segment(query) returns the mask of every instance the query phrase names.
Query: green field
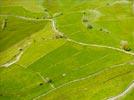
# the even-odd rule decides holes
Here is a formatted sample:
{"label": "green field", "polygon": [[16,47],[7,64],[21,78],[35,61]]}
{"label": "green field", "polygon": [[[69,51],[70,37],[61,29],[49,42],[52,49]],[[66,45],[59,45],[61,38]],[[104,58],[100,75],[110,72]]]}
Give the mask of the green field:
{"label": "green field", "polygon": [[134,100],[134,0],[0,0],[0,100]]}

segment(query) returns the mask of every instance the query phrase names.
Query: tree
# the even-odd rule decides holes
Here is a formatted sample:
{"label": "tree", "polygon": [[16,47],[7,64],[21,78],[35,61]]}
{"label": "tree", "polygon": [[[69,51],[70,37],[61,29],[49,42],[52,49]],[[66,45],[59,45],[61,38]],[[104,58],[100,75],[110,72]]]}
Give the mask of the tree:
{"label": "tree", "polygon": [[7,19],[4,19],[1,27],[3,31],[6,27],[7,23]]}
{"label": "tree", "polygon": [[129,46],[128,41],[122,40],[120,43],[122,49],[124,49],[126,51],[130,51],[131,50]]}

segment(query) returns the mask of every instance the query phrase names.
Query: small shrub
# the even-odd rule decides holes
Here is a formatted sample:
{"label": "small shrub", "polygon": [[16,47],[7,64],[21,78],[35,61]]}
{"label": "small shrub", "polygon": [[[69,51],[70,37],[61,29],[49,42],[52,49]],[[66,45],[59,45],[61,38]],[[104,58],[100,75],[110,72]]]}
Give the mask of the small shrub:
{"label": "small shrub", "polygon": [[92,25],[88,24],[87,27],[87,29],[92,29],[94,27]]}
{"label": "small shrub", "polygon": [[86,13],[84,10],[83,12],[84,16]]}
{"label": "small shrub", "polygon": [[41,86],[44,84],[42,82],[38,84]]}
{"label": "small shrub", "polygon": [[20,48],[19,51],[22,51],[24,49]]}
{"label": "small shrub", "polygon": [[46,79],[46,83],[52,83],[52,78],[51,80],[48,76]]}
{"label": "small shrub", "polygon": [[102,27],[101,29],[100,27],[100,31],[103,31]]}
{"label": "small shrub", "polygon": [[36,41],[34,38],[33,40],[34,44]]}
{"label": "small shrub", "polygon": [[88,19],[83,18],[85,19],[81,20],[84,22],[88,22]]}
{"label": "small shrub", "polygon": [[48,9],[44,9],[45,12],[48,12]]}

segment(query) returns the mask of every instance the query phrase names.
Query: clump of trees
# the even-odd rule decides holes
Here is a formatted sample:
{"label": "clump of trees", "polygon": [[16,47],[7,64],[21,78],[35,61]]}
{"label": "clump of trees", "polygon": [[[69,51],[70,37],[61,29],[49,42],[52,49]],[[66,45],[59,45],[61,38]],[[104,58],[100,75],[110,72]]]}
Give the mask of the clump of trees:
{"label": "clump of trees", "polygon": [[[45,16],[44,14],[43,19],[47,19],[47,18],[51,19],[52,17],[51,11],[50,13],[46,7],[44,10]],[[46,14],[47,14],[47,15],[46,16]]]}
{"label": "clump of trees", "polygon": [[122,49],[124,49],[126,51],[130,51],[131,49],[129,46],[128,41],[122,40],[120,43]]}
{"label": "clump of trees", "polygon": [[82,21],[84,25],[85,25],[87,29],[92,29],[93,27],[93,26],[90,22],[87,14],[84,10],[83,12],[83,16]]}
{"label": "clump of trees", "polygon": [[55,34],[55,38],[57,39],[65,37],[63,35]]}
{"label": "clump of trees", "polygon": [[56,33],[55,35],[55,39],[67,38],[66,37],[64,34],[60,34]]}

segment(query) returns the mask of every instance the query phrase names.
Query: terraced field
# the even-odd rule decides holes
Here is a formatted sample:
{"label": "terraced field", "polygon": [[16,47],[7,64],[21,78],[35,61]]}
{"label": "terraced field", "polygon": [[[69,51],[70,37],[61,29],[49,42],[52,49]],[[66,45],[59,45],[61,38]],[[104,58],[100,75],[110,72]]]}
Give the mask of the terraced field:
{"label": "terraced field", "polygon": [[0,100],[134,100],[134,0],[0,0]]}

